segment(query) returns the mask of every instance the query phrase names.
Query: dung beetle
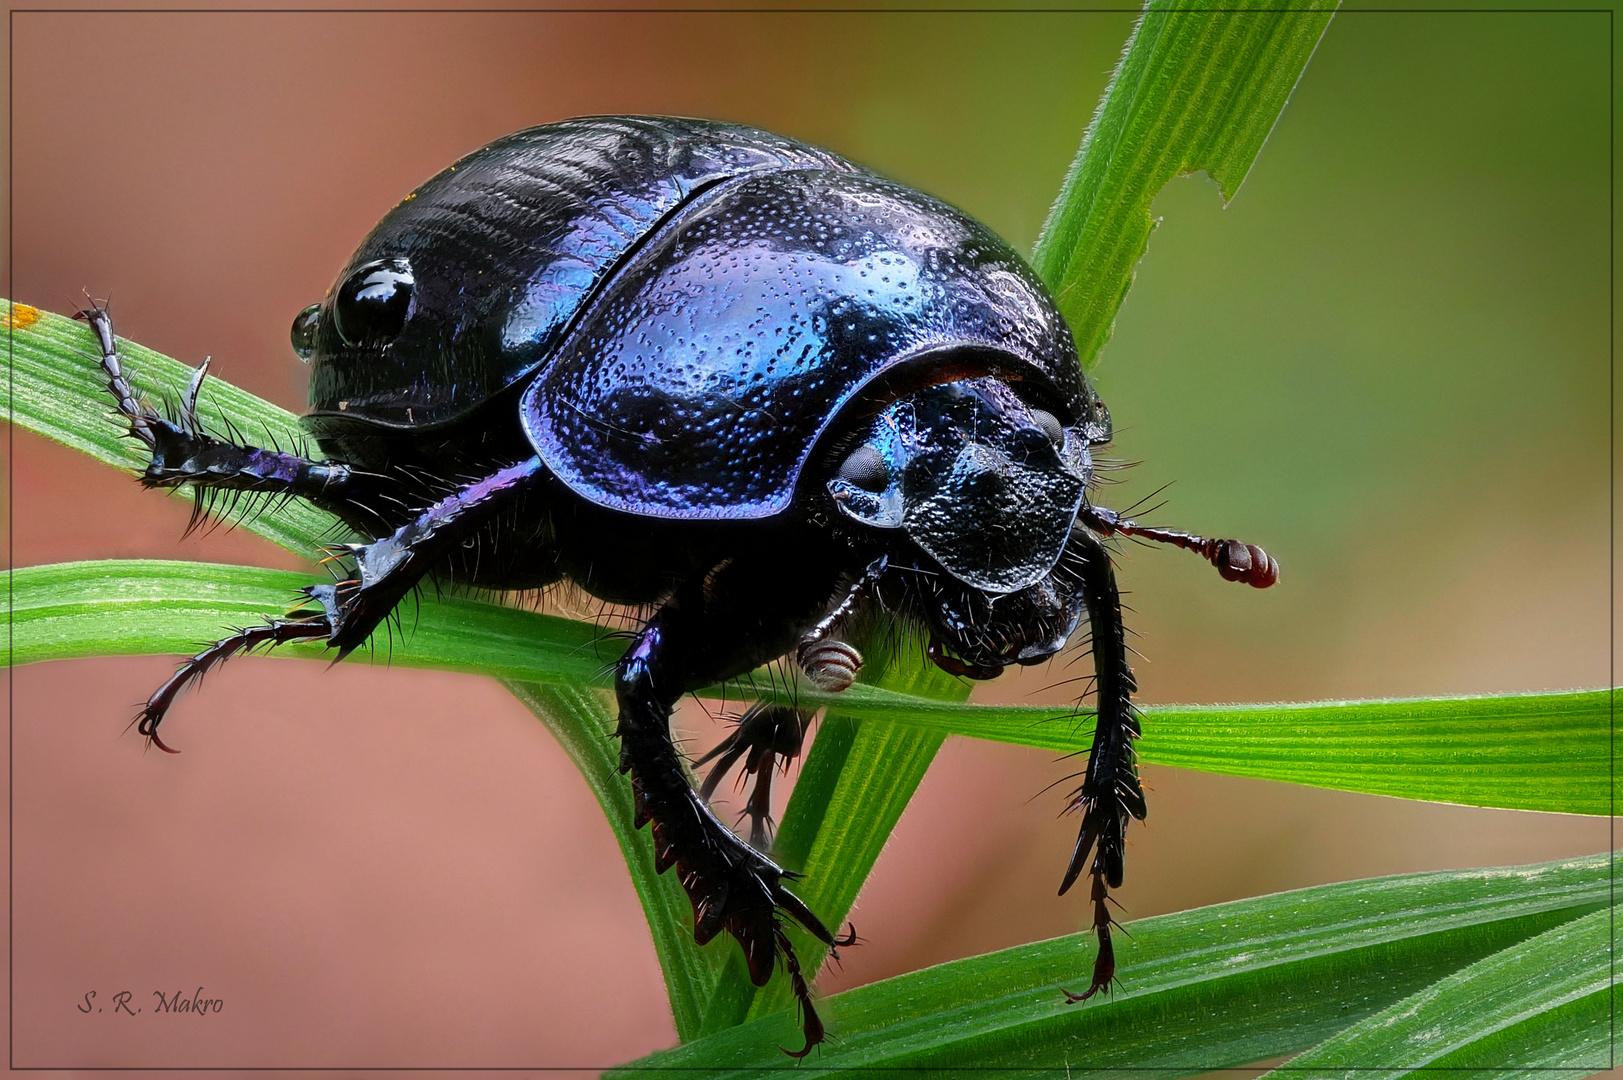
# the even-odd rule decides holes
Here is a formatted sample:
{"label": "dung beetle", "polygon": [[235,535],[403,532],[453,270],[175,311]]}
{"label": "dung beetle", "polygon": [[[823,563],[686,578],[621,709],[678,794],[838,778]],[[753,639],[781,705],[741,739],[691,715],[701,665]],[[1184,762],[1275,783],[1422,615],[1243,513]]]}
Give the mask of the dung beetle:
{"label": "dung beetle", "polygon": [[[251,446],[200,428],[194,409],[207,366],[199,368],[172,419],[143,402],[124,376],[106,308],[86,310],[121,417],[152,455],[140,481],[158,489],[193,484],[202,513],[218,493],[304,498],[335,514],[363,539],[339,549],[340,581],[308,587],[294,614],[234,633],[187,660],[138,715],[139,731],[164,750],[158,726],[179,692],[232,653],[318,638],[342,657],[363,643],[425,577],[490,589],[533,589],[568,579],[600,599],[652,610],[616,666],[621,768],[634,788],[637,825],[652,824],[659,871],[675,866],[692,904],[697,942],[730,932],[762,986],[781,957],[800,1007],[806,1054],[825,1037],[780,912],[833,948],[840,940],[784,884],[791,876],[764,854],[770,773],[798,753],[810,715],[787,705],[756,705],[700,764],[717,759],[699,792],[691,787],[667,723],[678,698],[792,653],[818,686],[849,686],[862,657],[838,635],[861,608],[904,619],[927,630],[929,660],[952,674],[982,679],[1056,655],[1088,616],[1093,647],[1097,722],[1089,765],[1070,802],[1082,825],[1060,892],[1088,870],[1099,950],[1085,999],[1114,979],[1107,892],[1122,882],[1125,825],[1146,812],[1132,745],[1139,729],[1107,537],[1120,534],[1194,548],[1229,578],[1267,587],[1278,566],[1256,546],[1140,526],[1088,500],[1111,417],[1082,372],[1066,321],[1020,255],[968,215],[821,149],[740,125],[657,117],[587,117],[520,131],[472,153],[408,194],[365,239],[326,297],[293,320],[292,348],[311,365],[309,429],[324,458]],[[757,782],[748,802],[753,847],[720,823],[705,801],[723,772],[741,761]]]}

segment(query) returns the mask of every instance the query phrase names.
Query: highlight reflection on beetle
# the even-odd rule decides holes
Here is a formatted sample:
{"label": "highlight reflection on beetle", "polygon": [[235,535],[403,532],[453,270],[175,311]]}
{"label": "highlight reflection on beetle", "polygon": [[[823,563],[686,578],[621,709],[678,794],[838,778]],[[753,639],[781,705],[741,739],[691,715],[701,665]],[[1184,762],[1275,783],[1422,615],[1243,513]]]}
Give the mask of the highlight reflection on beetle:
{"label": "highlight reflection on beetle", "polygon": [[[195,484],[202,514],[219,492],[302,497],[335,514],[365,539],[345,546],[342,581],[305,588],[307,606],[290,616],[232,634],[187,661],[142,709],[138,729],[164,750],[158,727],[177,694],[218,662],[244,649],[319,638],[343,656],[365,641],[424,577],[494,589],[532,589],[568,579],[600,599],[653,608],[616,668],[622,767],[634,789],[638,825],[652,824],[659,870],[675,866],[693,906],[696,941],[732,934],[761,986],[781,960],[800,1006],[806,1055],[825,1035],[781,917],[788,915],[832,948],[844,944],[784,883],[792,877],[765,854],[771,769],[797,755],[812,714],[787,705],[757,704],[699,764],[715,761],[699,792],[691,788],[668,726],[677,699],[792,652],[813,683],[834,691],[850,685],[863,661],[841,635],[866,611],[907,619],[926,628],[929,659],[948,673],[982,679],[1054,656],[1089,620],[1097,726],[1088,766],[1069,803],[1082,820],[1061,893],[1087,871],[1098,951],[1090,985],[1071,1000],[1108,990],[1115,975],[1107,892],[1122,883],[1125,826],[1146,813],[1131,742],[1138,734],[1119,600],[1106,539],[1119,533],[1195,549],[1229,579],[1271,586],[1279,568],[1257,546],[1141,526],[1088,499],[1111,418],[1081,370],[1069,330],[1044,287],[1013,249],[963,213],[812,146],[743,126],[670,118],[597,116],[521,131],[475,152],[410,193],[363,241],[328,297],[293,320],[293,347],[311,366],[309,428],[326,459],[248,446],[201,429],[194,415],[205,364],[170,418],[138,398],[124,377],[107,311],[87,310],[120,411],[152,455],[141,481],[153,488]],[[738,761],[754,777],[749,844],[719,822],[705,800]]]}

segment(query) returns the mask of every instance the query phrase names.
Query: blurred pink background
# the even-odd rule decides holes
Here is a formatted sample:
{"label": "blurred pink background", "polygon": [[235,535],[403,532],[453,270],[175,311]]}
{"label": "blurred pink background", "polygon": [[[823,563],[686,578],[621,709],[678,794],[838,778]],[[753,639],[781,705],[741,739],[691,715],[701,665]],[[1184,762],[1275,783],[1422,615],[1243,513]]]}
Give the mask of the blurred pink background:
{"label": "blurred pink background", "polygon": [[[169,657],[42,664],[12,672],[12,1064],[17,1067],[605,1067],[675,1041],[646,927],[612,839],[587,788],[541,726],[494,682],[466,676],[249,658],[231,662],[177,709],[165,729],[182,756],[148,753],[126,726],[135,704],[173,668]],[[58,311],[110,292],[121,334],[192,363],[212,353],[217,375],[299,412],[305,373],[286,344],[291,316],[321,295],[366,229],[409,188],[465,152],[514,129],[581,113],[664,112],[746,121],[833,147],[910,182],[904,119],[921,110],[963,144],[966,176],[1010,158],[1035,179],[1020,188],[937,188],[1028,246],[1131,24],[1128,14],[1099,14],[1017,29],[1038,41],[1065,30],[1065,82],[1027,76],[1008,21],[854,15],[18,14],[13,24],[12,297]],[[1153,661],[1141,669],[1146,701],[1258,700],[1602,685],[1606,679],[1605,540],[1469,529],[1443,574],[1380,567],[1343,607],[1317,609],[1339,643],[1295,655],[1288,630],[1260,645],[1224,631],[1228,619],[1256,633],[1280,612],[1194,568],[1153,569],[1179,555],[1132,551],[1123,569]],[[1419,804],[1150,768],[1151,821],[1133,829],[1125,906],[1136,917],[1321,882],[1411,870],[1544,860],[1606,848],[1606,821]],[[1046,786],[1070,770],[1045,753],[950,740],[903,819],[853,915],[866,943],[820,983],[826,993],[923,965],[1080,929],[1084,905],[1053,896],[1076,830]],[[72,452],[18,431],[10,447],[13,565],[113,557],[183,558],[299,569],[302,561],[243,532],[179,540],[188,509]],[[135,994],[200,987],[227,1003],[222,1014],[149,1023],[76,1011],[86,992]],[[979,688],[977,700],[1066,700],[1052,671]],[[884,69],[951,46],[935,77],[898,96]],[[997,88],[999,109],[986,111],[954,82],[965,71]],[[723,730],[691,708],[682,723],[701,747]],[[1356,35],[1341,19],[1314,64],[1335,65],[1338,34]],[[1530,630],[1518,645],[1489,627],[1514,618]],[[1505,587],[1506,562],[1527,567],[1526,590]],[[1155,425],[1112,404],[1123,427]],[[1288,123],[1262,156],[1288,152]],[[1257,177],[1236,205],[1265,197]],[[1046,127],[1009,119],[1043,111]]]}

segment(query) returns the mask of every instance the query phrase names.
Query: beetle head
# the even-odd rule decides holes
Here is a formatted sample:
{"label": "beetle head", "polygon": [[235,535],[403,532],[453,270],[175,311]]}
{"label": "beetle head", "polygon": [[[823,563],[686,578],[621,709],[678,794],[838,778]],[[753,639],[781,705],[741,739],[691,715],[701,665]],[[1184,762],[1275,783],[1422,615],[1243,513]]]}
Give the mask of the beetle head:
{"label": "beetle head", "polygon": [[929,624],[936,643],[931,652],[937,663],[954,673],[990,677],[1011,663],[1034,663],[1059,651],[1078,623],[1082,607],[1079,591],[1061,563],[1092,469],[1088,435],[1080,424],[1067,429],[1057,417],[1024,401],[1002,380],[984,376],[926,388],[896,401],[874,418],[861,442],[847,452],[826,488],[843,515],[866,525],[903,534],[915,553],[910,570],[905,556],[894,561],[915,612]]}
{"label": "beetle head", "polygon": [[1024,403],[1003,381],[985,376],[926,388],[894,402],[873,420],[863,441],[846,453],[827,489],[843,514],[870,527],[898,530],[957,580],[992,595],[1016,592],[1040,582],[1057,563],[1080,506],[1092,468],[1087,443],[1078,432],[1066,429],[1054,415]]}

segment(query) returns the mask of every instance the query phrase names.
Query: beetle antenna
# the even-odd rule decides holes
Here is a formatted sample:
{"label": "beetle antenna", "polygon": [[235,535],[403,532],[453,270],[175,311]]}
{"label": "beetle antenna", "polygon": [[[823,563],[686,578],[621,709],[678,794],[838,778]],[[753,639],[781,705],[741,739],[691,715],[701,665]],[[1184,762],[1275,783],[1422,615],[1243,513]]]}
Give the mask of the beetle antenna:
{"label": "beetle antenna", "polygon": [[1115,534],[1141,537],[1196,552],[1213,564],[1226,580],[1241,581],[1256,588],[1268,588],[1279,580],[1279,568],[1277,562],[1259,547],[1230,539],[1211,539],[1180,531],[1143,526],[1109,509],[1084,503],[1078,519],[1101,534],[1107,536]]}

